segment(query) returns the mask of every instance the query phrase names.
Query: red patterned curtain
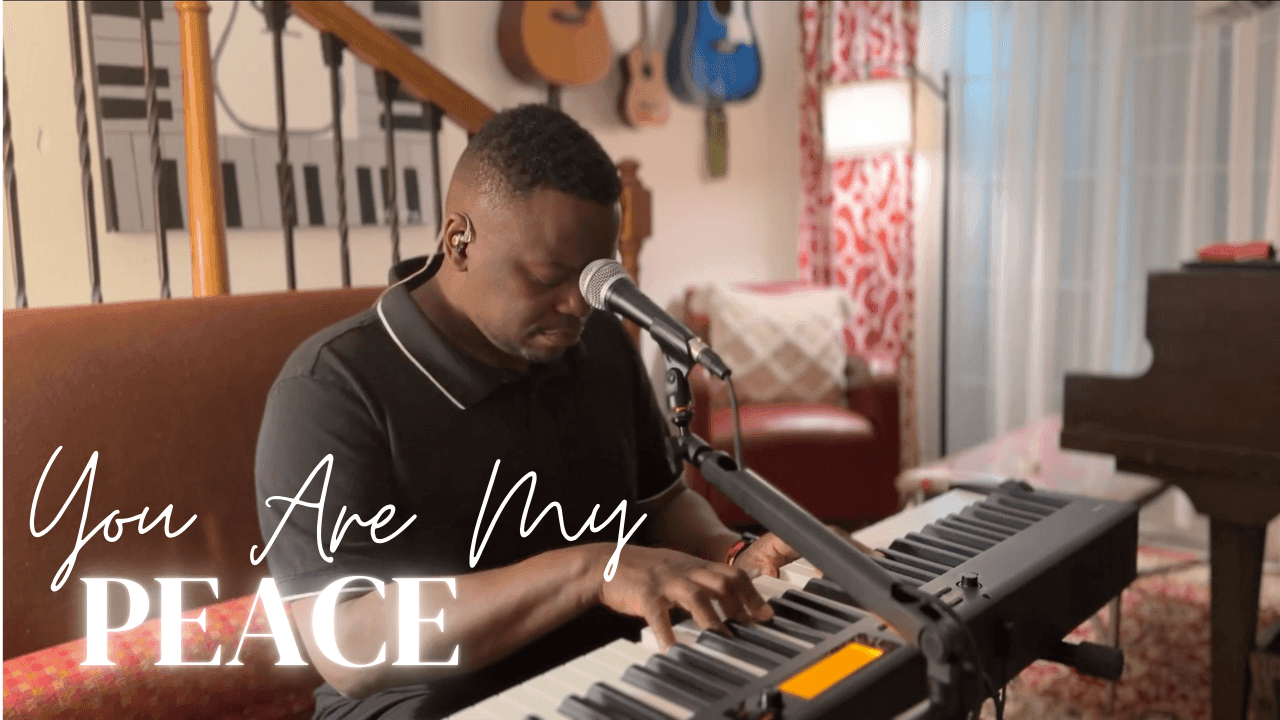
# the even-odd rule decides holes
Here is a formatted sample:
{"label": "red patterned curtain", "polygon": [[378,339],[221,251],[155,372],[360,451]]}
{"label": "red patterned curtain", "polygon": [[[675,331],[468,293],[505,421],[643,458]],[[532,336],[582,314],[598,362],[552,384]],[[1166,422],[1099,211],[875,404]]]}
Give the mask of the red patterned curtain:
{"label": "red patterned curtain", "polygon": [[853,346],[875,365],[896,367],[901,388],[903,467],[918,464],[918,436],[916,430],[913,313],[912,157],[910,152],[885,152],[873,157],[826,159],[823,152],[821,100],[825,86],[871,78],[896,77],[915,62],[918,25],[917,4],[913,0],[855,1],[804,0],[801,4],[803,91],[801,102],[801,177],[803,193],[799,248],[800,276],[813,283],[845,287],[853,298],[857,313],[846,330]]}

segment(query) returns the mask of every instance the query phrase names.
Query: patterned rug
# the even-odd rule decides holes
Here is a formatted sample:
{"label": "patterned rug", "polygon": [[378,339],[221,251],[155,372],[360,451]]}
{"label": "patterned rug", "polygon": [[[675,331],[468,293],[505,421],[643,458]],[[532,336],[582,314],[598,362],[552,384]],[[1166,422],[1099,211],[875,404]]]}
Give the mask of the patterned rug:
{"label": "patterned rug", "polygon": [[[1004,716],[1009,720],[1208,720],[1210,707],[1208,567],[1202,564],[1173,573],[1148,575],[1135,581],[1122,595],[1121,647],[1125,655],[1125,671],[1115,688],[1113,702],[1109,682],[1083,676],[1068,668],[1048,662],[1035,662],[1009,684]],[[1264,574],[1258,628],[1266,628],[1280,619],[1280,574]],[[1111,612],[1109,606],[1067,636],[1072,642],[1089,641],[1105,644],[1110,636]],[[1194,560],[1191,554],[1144,548],[1139,551],[1138,569],[1141,573]],[[989,701],[982,714],[987,720],[996,717]]]}

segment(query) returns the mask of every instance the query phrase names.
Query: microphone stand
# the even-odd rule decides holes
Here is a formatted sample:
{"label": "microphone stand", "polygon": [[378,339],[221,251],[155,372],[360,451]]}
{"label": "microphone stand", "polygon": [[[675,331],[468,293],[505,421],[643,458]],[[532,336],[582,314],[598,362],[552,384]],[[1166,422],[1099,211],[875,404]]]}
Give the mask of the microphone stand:
{"label": "microphone stand", "polygon": [[940,609],[940,601],[916,587],[899,582],[870,559],[751,469],[738,467],[731,455],[713,448],[688,429],[693,416],[693,402],[687,376],[690,369],[688,349],[678,345],[672,353],[665,338],[657,337],[666,361],[665,384],[669,411],[680,434],[670,440],[678,456],[700,470],[706,480],[822,571],[825,577],[840,586],[862,607],[879,616],[911,644],[919,649],[926,662],[929,707],[918,717],[939,720],[963,718],[983,700],[975,669],[963,660],[962,651],[965,628],[953,619],[953,615]]}

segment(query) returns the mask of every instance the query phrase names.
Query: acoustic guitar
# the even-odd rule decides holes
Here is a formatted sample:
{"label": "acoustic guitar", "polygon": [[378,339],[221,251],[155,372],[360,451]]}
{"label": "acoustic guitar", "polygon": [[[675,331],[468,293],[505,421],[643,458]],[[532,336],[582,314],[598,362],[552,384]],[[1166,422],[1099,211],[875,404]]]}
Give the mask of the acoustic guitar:
{"label": "acoustic guitar", "polygon": [[706,112],[707,156],[708,171],[712,177],[722,177],[727,171],[727,120],[724,113],[724,104],[748,99],[758,90],[762,76],[762,64],[748,1],[710,0],[684,0],[676,3],[676,22],[667,59],[667,78],[672,94],[682,102],[703,106]]}
{"label": "acoustic guitar", "polygon": [[498,27],[498,44],[503,61],[512,74],[522,81],[533,83],[545,82],[549,87],[549,104],[559,107],[559,87],[590,85],[603,79],[611,67],[613,52],[598,2],[578,0],[503,0]]}
{"label": "acoustic guitar", "polygon": [[641,32],[640,42],[620,60],[625,84],[619,99],[619,112],[623,120],[632,127],[657,126],[664,124],[669,117],[669,98],[663,82],[664,65],[661,53],[651,49],[649,44],[647,0],[639,0]]}

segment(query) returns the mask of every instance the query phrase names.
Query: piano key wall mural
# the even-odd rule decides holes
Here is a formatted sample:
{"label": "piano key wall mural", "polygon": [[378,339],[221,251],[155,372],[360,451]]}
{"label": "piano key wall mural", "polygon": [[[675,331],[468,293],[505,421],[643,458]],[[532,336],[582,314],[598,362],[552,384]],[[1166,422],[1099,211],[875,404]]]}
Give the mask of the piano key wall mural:
{"label": "piano key wall mural", "polygon": [[[107,231],[124,232],[153,232],[151,175],[137,1],[90,1],[90,41],[103,154],[101,165]],[[345,57],[342,69],[347,95],[344,122],[348,218],[352,226],[385,224],[386,173],[383,105],[379,97],[372,68]],[[279,156],[274,126],[250,130],[218,120],[227,229],[279,229],[282,213],[275,169]],[[178,28],[172,5],[155,0],[146,4],[154,44],[162,155],[161,213],[166,229],[185,229],[187,208]],[[430,109],[401,92],[391,106],[396,140],[396,195],[401,223],[434,225],[431,198]],[[298,202],[297,222],[305,227],[337,226],[332,134],[312,132],[291,133],[289,150]],[[422,14],[419,0],[354,0],[347,3],[421,53],[422,46]],[[286,53],[299,52],[321,72],[325,72],[318,39],[295,18],[286,25],[286,33],[315,41],[312,55],[306,58],[309,42],[286,45]],[[237,32],[266,32],[264,18],[249,2],[241,0],[234,15]],[[251,76],[219,77],[220,83],[261,83],[260,97],[270,98],[274,85],[270,71]],[[215,49],[226,25],[211,17],[210,37]],[[316,101],[328,109],[328,83],[316,88]],[[255,117],[274,117],[274,105],[256,108]],[[290,127],[295,125],[291,103]]]}

